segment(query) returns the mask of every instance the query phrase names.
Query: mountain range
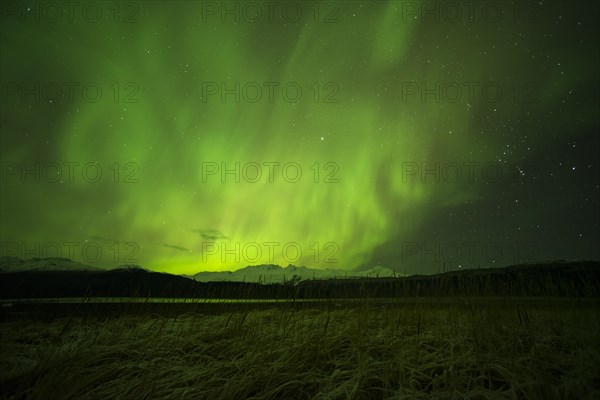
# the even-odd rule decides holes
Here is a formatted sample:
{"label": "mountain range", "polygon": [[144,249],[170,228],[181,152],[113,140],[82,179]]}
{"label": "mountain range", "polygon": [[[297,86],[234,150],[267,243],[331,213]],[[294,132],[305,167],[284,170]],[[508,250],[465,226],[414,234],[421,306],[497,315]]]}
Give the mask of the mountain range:
{"label": "mountain range", "polygon": [[[284,283],[290,281],[298,281],[312,279],[353,278],[364,278],[391,277],[398,276],[392,269],[384,267],[376,267],[362,271],[347,271],[339,269],[316,269],[300,266],[289,265],[284,268],[277,265],[262,265],[248,266],[235,271],[201,272],[191,275],[182,275],[198,282],[241,282],[264,283]],[[109,269],[87,265],[67,258],[60,257],[23,259],[11,256],[0,257],[0,272],[50,271],[105,271]],[[143,269],[141,266],[127,264],[112,269]]]}
{"label": "mountain range", "polygon": [[338,269],[314,269],[301,266],[295,266],[291,264],[284,268],[277,265],[263,265],[249,266],[233,271],[209,272],[200,272],[189,277],[199,282],[214,282],[219,281],[265,283],[284,283],[290,281],[297,281],[315,279],[356,278],[365,278],[390,277],[399,276],[395,271],[389,268],[379,266],[367,270],[359,271],[349,271]]}
{"label": "mountain range", "polygon": [[41,258],[37,257],[28,259],[23,259],[12,256],[4,256],[0,258],[0,272],[13,272],[36,271],[102,271],[102,268],[95,267],[72,260],[68,258],[58,257]]}
{"label": "mountain range", "polygon": [[[0,299],[64,298],[71,297],[89,298],[94,297],[188,298],[219,299],[324,299],[347,298],[388,298],[466,296],[547,296],[600,298],[600,263],[596,261],[557,261],[515,265],[504,267],[458,270],[430,275],[384,276],[388,271],[380,268],[356,273],[326,270],[320,274],[308,268],[290,266],[283,268],[272,265],[248,267],[234,272],[194,276],[190,277],[149,271],[135,265],[126,265],[110,270],[94,268],[66,259],[24,259],[0,257]],[[202,282],[197,279],[217,279]]]}

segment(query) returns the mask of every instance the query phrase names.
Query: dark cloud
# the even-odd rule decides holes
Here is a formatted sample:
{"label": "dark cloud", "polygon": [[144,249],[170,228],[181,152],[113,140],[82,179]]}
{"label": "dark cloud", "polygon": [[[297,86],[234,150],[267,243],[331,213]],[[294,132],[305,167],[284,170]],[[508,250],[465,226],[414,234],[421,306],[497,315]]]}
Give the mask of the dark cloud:
{"label": "dark cloud", "polygon": [[163,246],[169,248],[174,249],[178,251],[185,252],[190,252],[193,251],[184,247],[173,245],[167,244],[163,244]]}
{"label": "dark cloud", "polygon": [[191,231],[196,233],[200,235],[203,240],[211,240],[209,241],[229,239],[229,237],[225,235],[220,231],[216,229],[191,229]]}

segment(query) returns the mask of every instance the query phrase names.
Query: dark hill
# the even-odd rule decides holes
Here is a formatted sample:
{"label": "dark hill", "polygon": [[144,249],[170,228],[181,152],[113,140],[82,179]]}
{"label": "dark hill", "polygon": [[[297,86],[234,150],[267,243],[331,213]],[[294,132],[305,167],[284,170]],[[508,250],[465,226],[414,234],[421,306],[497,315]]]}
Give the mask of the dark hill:
{"label": "dark hill", "polygon": [[140,268],[128,268],[106,271],[29,271],[0,273],[0,298],[97,297],[188,297],[241,299],[250,298],[306,298],[380,298],[430,296],[539,296],[600,297],[600,263],[593,261],[559,262],[518,265],[500,268],[463,270],[434,275],[411,276],[404,278],[357,278],[301,281],[295,283],[266,285],[245,282],[213,282],[201,283],[182,276],[147,271]]}

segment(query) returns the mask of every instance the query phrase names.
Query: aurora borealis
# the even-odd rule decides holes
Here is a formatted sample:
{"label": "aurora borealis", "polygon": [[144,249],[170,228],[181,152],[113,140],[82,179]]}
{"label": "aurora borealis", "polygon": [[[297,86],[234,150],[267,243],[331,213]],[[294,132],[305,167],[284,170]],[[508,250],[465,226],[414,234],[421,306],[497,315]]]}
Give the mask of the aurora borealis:
{"label": "aurora borealis", "polygon": [[[59,255],[108,266],[134,262],[152,270],[191,274],[203,270],[230,270],[258,263],[348,269],[384,266],[411,273],[432,273],[446,265],[463,268],[555,259],[599,258],[599,102],[598,3],[585,1],[499,2],[431,2],[375,1],[311,2],[255,2],[146,1],[142,2],[84,2],[72,8],[60,1],[61,19],[44,2],[2,2],[0,70],[2,84],[0,143],[2,174],[0,201],[2,254],[26,257]],[[87,255],[81,252],[88,242],[94,245]]]}

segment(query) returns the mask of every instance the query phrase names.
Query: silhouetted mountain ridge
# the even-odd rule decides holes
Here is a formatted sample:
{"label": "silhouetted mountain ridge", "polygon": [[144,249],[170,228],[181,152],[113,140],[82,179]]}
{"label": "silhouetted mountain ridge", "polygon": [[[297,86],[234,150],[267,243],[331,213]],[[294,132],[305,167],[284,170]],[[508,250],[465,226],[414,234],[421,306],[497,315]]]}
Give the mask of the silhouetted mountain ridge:
{"label": "silhouetted mountain ridge", "polygon": [[54,257],[42,258],[38,257],[27,259],[22,259],[18,257],[10,256],[0,257],[0,272],[13,272],[34,270],[55,271],[101,271],[102,269],[71,260],[72,259],[61,257]]}
{"label": "silhouetted mountain ridge", "polygon": [[[347,278],[303,280],[291,279],[283,283],[262,284],[254,282],[221,281],[217,282],[198,282],[183,276],[148,271],[138,266],[128,265],[112,270],[32,270],[0,273],[0,298],[90,297],[186,297],[242,299],[257,298],[265,299],[340,298],[382,298],[428,296],[569,296],[578,297],[585,296],[600,297],[600,263],[595,261],[561,261],[555,262],[514,265],[502,268],[468,269],[433,275],[416,275],[407,277]],[[288,270],[294,272],[301,267],[283,268],[269,265],[271,271]]]}
{"label": "silhouetted mountain ridge", "polygon": [[233,271],[219,271],[215,272],[205,271],[189,276],[193,279],[199,282],[215,282],[220,281],[243,282],[274,283],[285,283],[289,281],[342,278],[361,278],[390,277],[397,276],[397,273],[392,269],[384,267],[375,267],[367,270],[357,271],[350,271],[338,269],[315,269],[302,266],[295,266],[290,264],[286,267],[270,264],[265,264],[261,265],[249,266]]}

